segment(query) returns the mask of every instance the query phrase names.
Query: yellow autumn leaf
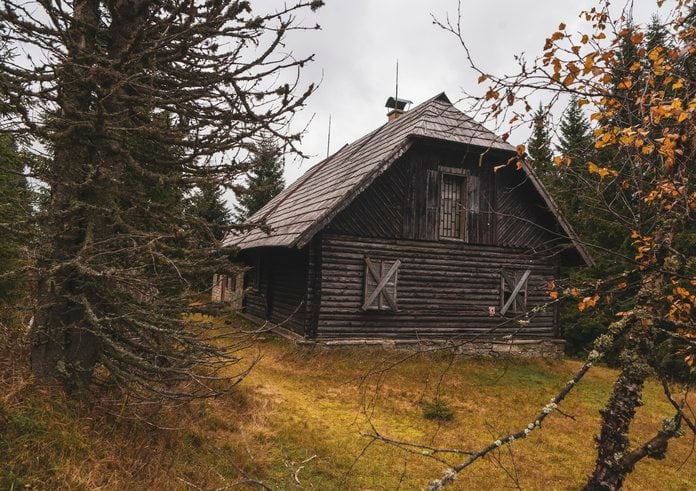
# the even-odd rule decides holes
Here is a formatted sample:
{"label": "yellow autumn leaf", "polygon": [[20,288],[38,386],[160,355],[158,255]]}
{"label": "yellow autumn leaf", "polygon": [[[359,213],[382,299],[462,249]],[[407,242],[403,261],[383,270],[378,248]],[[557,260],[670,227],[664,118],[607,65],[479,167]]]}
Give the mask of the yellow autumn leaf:
{"label": "yellow autumn leaf", "polygon": [[631,37],[631,41],[634,45],[638,45],[639,44],[643,41],[644,35],[642,32],[635,32]]}
{"label": "yellow autumn leaf", "polygon": [[588,164],[588,171],[592,174],[596,174],[603,178],[611,174],[615,175],[616,172],[604,167],[600,167],[590,161]]}
{"label": "yellow autumn leaf", "polygon": [[599,295],[595,295],[594,297],[586,297],[581,300],[578,305],[578,308],[581,312],[589,308],[591,308],[595,307],[600,297]]}
{"label": "yellow autumn leaf", "polygon": [[576,79],[576,76],[572,73],[571,73],[567,75],[563,81],[563,85],[567,87],[571,85]]}
{"label": "yellow autumn leaf", "polygon": [[654,62],[660,58],[662,50],[662,47],[659,47],[659,46],[650,51],[650,52],[648,56],[650,60]]}
{"label": "yellow autumn leaf", "polygon": [[590,72],[594,65],[594,54],[588,54],[585,58],[584,62],[584,66],[583,73],[586,74]]}
{"label": "yellow autumn leaf", "polygon": [[690,294],[689,295],[689,291],[682,287],[676,287],[678,288],[674,289],[674,293],[678,295],[683,298],[689,298]]}

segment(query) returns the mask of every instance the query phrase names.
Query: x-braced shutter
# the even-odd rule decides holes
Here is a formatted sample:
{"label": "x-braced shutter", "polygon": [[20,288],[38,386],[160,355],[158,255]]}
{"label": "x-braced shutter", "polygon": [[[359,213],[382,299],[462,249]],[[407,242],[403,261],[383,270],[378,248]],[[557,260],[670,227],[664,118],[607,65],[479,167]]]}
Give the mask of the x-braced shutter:
{"label": "x-braced shutter", "polygon": [[513,313],[523,312],[526,310],[527,296],[527,282],[532,270],[519,271],[501,270],[501,290],[500,294],[501,302],[501,306],[500,315],[504,315],[512,308]]}
{"label": "x-braced shutter", "polygon": [[397,289],[398,269],[401,263],[400,260],[389,261],[387,260],[373,260],[366,256],[365,259],[365,277],[363,310],[391,310],[394,312],[398,312],[397,301]]}
{"label": "x-braced shutter", "polygon": [[425,215],[425,228],[424,233],[420,238],[427,240],[438,240],[439,222],[439,212],[440,184],[440,173],[436,170],[427,170],[425,186],[426,190]]}

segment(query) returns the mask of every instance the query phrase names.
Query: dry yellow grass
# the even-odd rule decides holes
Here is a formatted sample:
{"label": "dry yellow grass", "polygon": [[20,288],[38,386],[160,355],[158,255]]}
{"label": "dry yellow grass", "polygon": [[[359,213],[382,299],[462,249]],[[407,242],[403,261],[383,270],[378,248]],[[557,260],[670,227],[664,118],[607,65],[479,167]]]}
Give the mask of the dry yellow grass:
{"label": "dry yellow grass", "polygon": [[[395,367],[382,376],[363,377],[375,366],[402,357],[405,353],[372,349],[300,349],[270,336],[256,346],[264,357],[233,394],[159,414],[157,424],[178,428],[164,431],[139,421],[124,421],[101,413],[98,407],[74,404],[58,394],[25,385],[0,401],[0,487],[28,485],[39,489],[212,489],[228,487],[255,488],[246,479],[260,480],[272,488],[285,489],[419,489],[443,470],[442,464],[378,443],[365,448],[369,440],[359,434],[369,430],[364,408],[368,407],[373,425],[387,437],[474,450],[511,430],[525,426],[579,366],[579,362],[509,361],[486,361],[457,358],[451,366],[449,356],[422,354]],[[605,368],[594,368],[561,407],[576,420],[554,414],[529,438],[499,452],[500,462],[486,458],[463,472],[454,489],[512,488],[514,483],[506,473],[518,474],[522,489],[577,489],[591,469],[595,457],[592,438],[598,427],[600,409],[609,393],[615,372]],[[627,490],[690,489],[696,488],[696,456],[684,463],[691,452],[693,439],[689,435],[671,443],[666,461],[642,461],[626,485]],[[673,414],[656,384],[650,383],[632,431],[637,442],[653,434],[663,418]],[[442,374],[441,395],[454,411],[454,420],[442,423],[424,418],[420,400],[433,399]]]}

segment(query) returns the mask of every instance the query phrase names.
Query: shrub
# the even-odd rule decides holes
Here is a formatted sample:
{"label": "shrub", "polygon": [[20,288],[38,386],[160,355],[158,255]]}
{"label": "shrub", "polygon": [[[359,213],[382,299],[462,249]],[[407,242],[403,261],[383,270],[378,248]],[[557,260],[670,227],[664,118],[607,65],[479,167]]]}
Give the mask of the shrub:
{"label": "shrub", "polygon": [[436,398],[435,400],[431,401],[424,399],[421,401],[421,405],[424,417],[431,420],[448,421],[452,420],[454,416],[454,412],[446,401],[440,398]]}

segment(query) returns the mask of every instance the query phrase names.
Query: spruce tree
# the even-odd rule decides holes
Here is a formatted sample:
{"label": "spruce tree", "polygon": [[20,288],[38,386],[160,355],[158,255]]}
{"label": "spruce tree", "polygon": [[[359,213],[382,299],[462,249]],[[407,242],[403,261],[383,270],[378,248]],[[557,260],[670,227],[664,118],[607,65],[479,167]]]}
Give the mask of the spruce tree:
{"label": "spruce tree", "polygon": [[560,175],[558,190],[558,200],[561,208],[583,236],[584,228],[578,220],[581,210],[590,203],[582,201],[584,197],[588,195],[587,166],[593,157],[594,149],[590,124],[581,107],[578,99],[573,96],[560,121],[557,150],[564,158],[561,162],[566,162],[565,158],[570,159],[571,165],[562,164],[559,169]]}
{"label": "spruce tree", "polygon": [[573,162],[585,162],[589,159],[593,152],[594,148],[590,125],[588,120],[584,113],[577,97],[572,97],[561,119],[559,129],[559,143],[556,148],[562,154],[571,158]]}
{"label": "spruce tree", "polygon": [[214,240],[222,240],[231,222],[231,214],[223,195],[223,190],[220,186],[213,182],[207,182],[199,185],[198,187],[188,199],[187,212],[200,219],[210,230],[209,235],[201,240],[207,242]]}
{"label": "spruce tree", "polygon": [[[668,44],[668,32],[664,25],[660,20],[659,16],[653,14],[650,24],[649,24],[645,34],[645,49],[647,53],[658,47],[666,47]],[[691,23],[696,22],[692,17]]]}
{"label": "spruce tree", "polygon": [[26,244],[27,235],[25,231],[31,211],[31,197],[24,174],[24,166],[23,161],[12,136],[6,133],[0,135],[0,303],[10,308],[20,292],[19,286],[21,282],[19,276],[12,273],[20,266],[21,247]]}
{"label": "spruce tree", "polygon": [[553,165],[553,155],[551,138],[547,123],[547,116],[541,105],[534,114],[532,119],[533,123],[533,132],[527,144],[528,161],[536,173],[552,194],[554,194],[555,177],[557,176],[557,170]]}
{"label": "spruce tree", "polygon": [[283,176],[284,164],[281,150],[275,141],[267,137],[254,146],[252,152],[253,156],[251,160],[252,167],[246,175],[246,183],[238,194],[237,199],[239,204],[235,206],[236,220],[241,223],[246,221],[250,218],[267,203],[284,189],[285,181]]}
{"label": "spruce tree", "polygon": [[321,0],[301,1],[270,10],[249,2],[133,1],[76,0],[68,3],[40,2],[29,12],[21,0],[5,0],[0,6],[0,20],[7,38],[19,49],[40,53],[30,62],[19,59],[1,63],[2,88],[14,116],[6,123],[32,141],[41,142],[51,155],[43,165],[32,168],[33,175],[47,187],[49,195],[38,217],[35,318],[32,334],[32,369],[38,381],[61,381],[67,389],[91,387],[94,382],[109,382],[133,396],[149,400],[178,399],[215,394],[221,387],[214,380],[238,380],[247,370],[220,372],[239,361],[239,341],[213,339],[209,323],[198,321],[195,291],[189,287],[199,279],[230,267],[229,253],[216,245],[201,248],[200,237],[209,232],[197,217],[184,213],[184,194],[209,182],[234,182],[254,164],[234,157],[268,132],[292,150],[299,136],[287,130],[290,117],[303,106],[315,87],[285,84],[286,72],[298,70],[312,59],[277,53],[289,31],[303,27],[297,21],[303,11],[320,7]]}
{"label": "spruce tree", "polygon": [[[556,184],[554,196],[562,211],[582,240],[588,244],[609,247],[616,241],[611,231],[613,218],[606,212],[604,201],[600,198],[604,192],[604,183],[588,171],[588,165],[594,165],[601,156],[595,149],[590,124],[583,112],[578,99],[573,97],[564,113],[559,126],[559,142],[557,150],[563,158],[558,169],[560,174]],[[566,352],[572,355],[582,354],[605,328],[607,322],[611,321],[612,315],[611,308],[603,306],[587,314],[579,312],[574,302],[563,302],[560,307],[561,336],[567,341]],[[588,272],[571,268],[564,272],[579,282],[588,280]],[[593,249],[593,255],[600,265],[598,269],[608,272],[612,267],[603,261],[602,249]],[[566,163],[565,157],[570,159],[570,165]],[[610,353],[606,357],[612,362]]]}

